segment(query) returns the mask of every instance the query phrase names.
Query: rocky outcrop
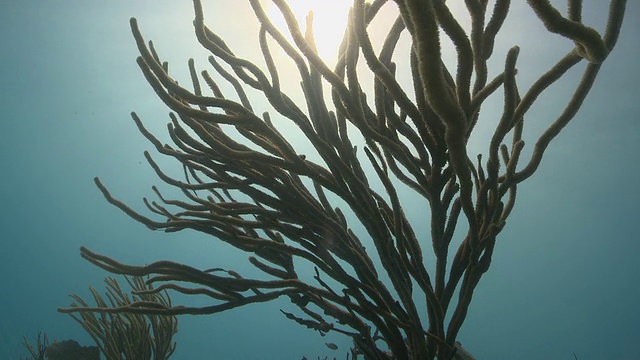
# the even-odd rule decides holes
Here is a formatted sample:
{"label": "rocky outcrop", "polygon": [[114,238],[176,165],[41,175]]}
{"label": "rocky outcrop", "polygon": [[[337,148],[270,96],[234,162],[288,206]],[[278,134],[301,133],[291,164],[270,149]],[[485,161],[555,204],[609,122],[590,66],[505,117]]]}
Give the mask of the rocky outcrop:
{"label": "rocky outcrop", "polygon": [[88,346],[84,347],[74,340],[66,340],[59,342],[54,342],[48,346],[45,351],[45,354],[48,360],[100,360],[100,356],[99,349],[95,346]]}

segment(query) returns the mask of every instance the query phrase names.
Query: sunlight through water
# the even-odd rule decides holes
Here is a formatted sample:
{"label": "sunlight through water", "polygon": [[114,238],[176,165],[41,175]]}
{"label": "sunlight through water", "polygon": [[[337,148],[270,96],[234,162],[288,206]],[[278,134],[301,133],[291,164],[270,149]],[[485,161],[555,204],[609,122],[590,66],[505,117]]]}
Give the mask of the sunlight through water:
{"label": "sunlight through water", "polygon": [[[302,32],[304,33],[306,28],[305,21],[307,15],[311,10],[313,13],[313,27],[316,46],[319,54],[326,63],[330,65],[334,64],[336,60],[338,48],[342,39],[346,27],[347,19],[352,0],[289,0],[287,3],[296,17],[300,26]],[[277,6],[270,1],[268,5],[268,12],[269,16],[276,26],[290,39],[286,23]]]}

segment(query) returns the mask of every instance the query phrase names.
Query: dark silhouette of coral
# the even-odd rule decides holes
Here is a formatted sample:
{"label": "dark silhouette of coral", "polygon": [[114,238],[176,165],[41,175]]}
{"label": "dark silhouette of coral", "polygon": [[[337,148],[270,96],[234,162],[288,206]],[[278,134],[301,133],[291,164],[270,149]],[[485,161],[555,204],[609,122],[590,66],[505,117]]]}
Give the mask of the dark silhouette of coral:
{"label": "dark silhouette of coral", "polygon": [[81,346],[76,340],[66,340],[58,342],[54,342],[48,346],[45,351],[45,355],[48,360],[100,360],[100,353],[98,347],[94,346]]}
{"label": "dark silhouette of coral", "polygon": [[[73,340],[56,341],[50,343],[47,335],[41,332],[39,332],[36,338],[36,347],[34,348],[25,337],[23,343],[31,355],[24,360],[100,360],[100,353],[98,347],[94,346],[81,346],[77,341]],[[21,360],[24,358],[20,355]]]}
{"label": "dark silhouette of coral", "polygon": [[[134,18],[130,25],[140,53],[137,63],[154,91],[173,112],[168,129],[173,145],[165,144],[147,130],[138,115],[132,112],[134,122],[159,153],[174,159],[184,168],[184,178],[172,178],[145,152],[146,159],[162,181],[181,190],[182,198],[168,199],[154,186],[158,201],[143,200],[155,219],[140,213],[113,197],[98,177],[95,181],[106,200],[151,229],[170,232],[191,229],[207,234],[250,254],[249,261],[262,273],[248,277],[224,268],[200,269],[170,261],[159,261],[143,266],[130,266],[81,247],[81,256],[109,272],[152,277],[146,282],[163,284],[148,293],[166,290],[210,297],[211,306],[158,306],[143,300],[116,307],[80,305],[61,311],[91,313],[212,314],[285,296],[299,309],[298,314],[283,312],[287,318],[323,334],[332,330],[351,337],[358,354],[370,359],[452,359],[460,348],[456,342],[478,283],[491,264],[496,241],[514,207],[518,185],[535,173],[549,144],[574,117],[592,87],[603,61],[616,44],[625,10],[625,0],[611,0],[606,31],[601,35],[582,21],[582,1],[570,0],[566,17],[546,0],[531,0],[527,2],[550,32],[572,40],[575,45],[527,89],[520,89],[516,78],[519,47],[514,45],[505,55],[504,66],[492,80],[488,68],[497,36],[509,11],[510,1],[464,0],[472,26],[468,33],[442,0],[395,0],[399,13],[380,47],[373,46],[368,31],[387,0],[355,0],[335,69],[329,68],[315,50],[311,15],[303,32],[285,0],[272,0],[286,20],[293,43],[289,43],[268,17],[259,0],[248,0],[260,24],[259,47],[264,58],[264,68],[238,56],[221,37],[205,25],[201,1],[194,0],[196,37],[211,54],[208,60],[219,77],[197,72],[193,60],[189,61],[192,91],[173,78],[151,42],[145,41]],[[533,151],[524,153],[526,115],[543,92],[578,64],[584,63],[582,77],[561,113],[533,143]],[[467,144],[476,127],[484,101],[502,88],[503,106],[483,156],[468,155]],[[304,97],[302,105],[281,90],[279,69],[271,53],[276,46],[293,61]],[[419,221],[411,222],[401,195],[408,193],[425,204]],[[295,127],[312,146],[298,149],[280,130]],[[277,116],[257,110],[264,102],[251,102],[244,88],[260,91]],[[454,44],[457,56],[455,67],[444,63],[441,46],[442,41]],[[413,43],[402,60],[393,56],[402,34],[407,32]],[[312,281],[298,276],[302,263],[316,270]],[[217,80],[228,82],[237,101],[224,94]],[[374,89],[364,89],[363,76],[371,76]],[[417,227],[431,227],[429,236],[423,237]],[[405,88],[400,83],[407,78],[413,83]],[[326,99],[325,85],[330,85],[330,99]]]}

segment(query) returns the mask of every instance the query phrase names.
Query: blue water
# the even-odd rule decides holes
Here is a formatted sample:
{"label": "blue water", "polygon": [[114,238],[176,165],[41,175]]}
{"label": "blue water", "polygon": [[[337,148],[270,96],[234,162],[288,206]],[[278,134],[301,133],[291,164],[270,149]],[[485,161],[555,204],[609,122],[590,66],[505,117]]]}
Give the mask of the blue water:
{"label": "blue water", "polygon": [[[244,255],[209,237],[189,231],[172,234],[152,232],[107,203],[92,181],[99,175],[115,196],[142,212],[142,196],[154,196],[149,187],[160,183],[141,153],[153,147],[139,134],[128,114],[135,109],[154,133],[165,134],[168,111],[146,83],[134,61],[137,54],[127,23],[130,16],[137,17],[146,37],[154,39],[161,54],[182,83],[188,83],[186,60],[193,55],[201,68],[207,59],[192,35],[191,3],[115,0],[110,2],[5,0],[0,11],[0,110],[0,153],[2,168],[0,179],[0,272],[3,281],[0,290],[0,359],[16,359],[27,353],[21,345],[23,335],[31,339],[41,330],[52,340],[77,339],[82,345],[91,345],[91,339],[69,316],[55,312],[58,307],[70,305],[69,292],[89,298],[88,285],[104,290],[103,278],[109,275],[78,256],[81,245],[124,262],[138,264],[167,259],[203,268],[222,267],[252,273]],[[639,359],[637,345],[640,340],[640,261],[640,237],[638,231],[640,192],[640,121],[640,70],[640,4],[631,0],[618,46],[605,63],[594,88],[577,117],[550,146],[536,175],[519,187],[517,206],[499,239],[491,269],[481,281],[459,340],[479,359],[573,359],[574,352],[581,359]],[[292,359],[343,356],[351,343],[337,334],[323,337],[286,319],[278,309],[291,307],[285,299],[210,316],[181,316],[174,359]],[[519,79],[524,85],[560,56],[557,48],[570,49],[570,41],[523,46],[535,36],[525,30],[534,20],[520,16],[522,11],[517,5],[501,41],[522,45]],[[216,0],[230,10],[208,12],[207,23],[228,33],[227,41],[248,47],[257,35],[244,2]],[[546,99],[529,121],[539,132],[558,111],[571,86]],[[323,345],[328,342],[339,345],[337,352]],[[592,25],[601,30],[605,24],[596,21]],[[497,67],[504,55],[504,46],[498,56]]]}

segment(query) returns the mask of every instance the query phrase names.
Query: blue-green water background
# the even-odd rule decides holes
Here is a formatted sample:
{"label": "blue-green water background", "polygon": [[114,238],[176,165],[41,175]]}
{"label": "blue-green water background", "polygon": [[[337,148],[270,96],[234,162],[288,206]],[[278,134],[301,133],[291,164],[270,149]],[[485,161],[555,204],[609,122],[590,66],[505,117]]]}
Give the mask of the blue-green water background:
{"label": "blue-green water background", "polygon": [[[192,36],[192,10],[190,1],[150,1],[4,0],[0,9],[0,153],[2,165],[0,179],[0,273],[3,281],[0,290],[0,359],[15,359],[26,353],[20,344],[23,334],[31,338],[43,330],[52,339],[76,339],[87,346],[91,340],[71,318],[54,310],[70,303],[69,292],[88,296],[87,285],[102,289],[105,273],[80,258],[78,248],[83,245],[124,262],[139,264],[167,258],[205,268],[219,266],[251,272],[244,255],[192,231],[175,234],[153,233],[106,202],[92,182],[99,175],[118,198],[142,210],[141,197],[151,195],[150,186],[160,182],[146,164],[141,152],[151,148],[129,119],[129,112],[136,110],[152,130],[162,135],[168,113],[143,78],[134,61],[137,52],[127,24],[130,16],[138,17],[144,34],[156,41],[159,51],[186,85],[186,58],[199,56],[199,66],[205,66],[205,56]],[[573,359],[573,352],[581,359],[640,359],[640,261],[640,209],[640,71],[640,3],[630,0],[624,26],[617,48],[605,63],[595,86],[578,116],[549,148],[536,175],[519,187],[517,206],[499,240],[492,267],[479,286],[459,341],[479,359]],[[285,319],[277,309],[289,306],[284,300],[205,317],[181,317],[175,359],[295,359],[320,356],[343,357],[349,341],[333,334],[324,338]],[[517,1],[501,40],[508,46],[522,44],[521,55],[519,81],[538,74],[572,44],[568,41],[548,42],[537,38],[544,31],[522,3]],[[232,43],[252,44],[258,41],[252,16],[243,1],[209,1],[208,24]],[[547,99],[527,121],[540,129],[557,114],[570,89],[569,85]],[[601,31],[604,25],[597,15],[606,9],[604,2],[585,2],[585,19]],[[341,347],[337,353],[322,345],[332,341]],[[498,59],[504,58],[504,47],[496,50]]]}

